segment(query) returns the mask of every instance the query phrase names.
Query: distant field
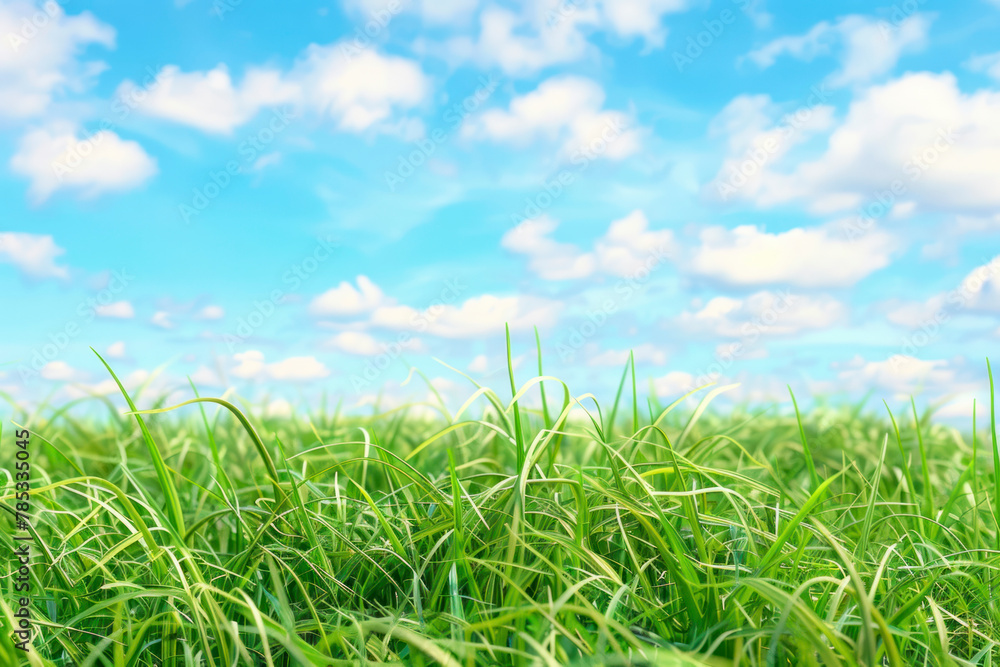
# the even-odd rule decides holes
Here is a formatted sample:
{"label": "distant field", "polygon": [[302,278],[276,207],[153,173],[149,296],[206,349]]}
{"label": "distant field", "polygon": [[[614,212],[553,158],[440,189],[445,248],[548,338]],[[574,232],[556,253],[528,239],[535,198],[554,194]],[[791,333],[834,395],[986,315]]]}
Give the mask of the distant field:
{"label": "distant field", "polygon": [[[324,410],[278,419],[262,417],[250,406],[210,399],[161,414],[122,415],[109,403],[105,418],[52,407],[4,424],[4,468],[13,469],[13,430],[30,429],[35,541],[31,609],[36,630],[30,665],[83,665],[992,665],[1000,655],[999,457],[987,424],[958,430],[913,411],[891,417],[885,407],[812,407],[798,419],[769,412],[719,414],[705,404],[665,404],[635,393],[634,375],[627,368],[615,404],[599,406],[589,397],[572,398],[557,379],[521,384],[516,401],[483,388],[459,417],[443,410],[438,421],[400,409],[364,418]],[[12,560],[5,571],[1,665],[30,664],[9,638],[14,626]],[[14,551],[13,481],[8,476],[3,498],[6,553]],[[140,411],[165,408],[151,396],[132,397]]]}

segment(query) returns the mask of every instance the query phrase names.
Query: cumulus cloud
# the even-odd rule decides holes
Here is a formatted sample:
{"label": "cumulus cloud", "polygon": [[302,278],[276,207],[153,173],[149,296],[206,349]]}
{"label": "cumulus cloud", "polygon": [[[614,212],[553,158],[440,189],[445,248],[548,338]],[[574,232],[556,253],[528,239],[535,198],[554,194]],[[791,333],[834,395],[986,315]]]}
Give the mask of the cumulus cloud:
{"label": "cumulus cloud", "polygon": [[865,391],[875,388],[890,392],[896,397],[906,397],[924,393],[936,396],[973,390],[978,386],[976,382],[969,379],[961,360],[924,360],[906,355],[898,354],[881,361],[870,361],[858,356],[844,364],[835,364],[834,368],[839,370],[838,378],[843,388]]}
{"label": "cumulus cloud", "polygon": [[190,379],[196,386],[223,387],[224,383],[220,373],[203,365],[197,368],[195,372],[191,374]]}
{"label": "cumulus cloud", "polygon": [[68,268],[57,264],[57,258],[65,253],[64,249],[56,245],[52,236],[17,232],[0,232],[0,262],[12,264],[26,276],[33,279],[54,278],[69,278]]}
{"label": "cumulus cloud", "polygon": [[728,284],[747,286],[773,284],[784,284],[803,287],[842,287],[852,285],[875,271],[888,265],[896,245],[892,237],[876,230],[851,241],[829,227],[807,229],[795,228],[785,232],[771,234],[753,226],[740,226],[731,230],[720,227],[711,227],[701,232],[699,245],[691,249],[686,271]]}
{"label": "cumulus cloud", "polygon": [[471,298],[459,305],[443,304],[420,310],[405,305],[381,306],[371,313],[370,325],[397,330],[419,331],[447,338],[472,338],[502,332],[508,323],[512,331],[531,330],[533,326],[546,327],[555,323],[563,307],[562,303],[544,298],[519,295],[502,297],[487,294]]}
{"label": "cumulus cloud", "polygon": [[667,14],[683,11],[693,4],[687,0],[604,0],[601,5],[605,21],[614,33],[624,37],[642,37],[649,48],[663,46],[667,35],[667,30],[662,24],[662,17]]}
{"label": "cumulus cloud", "polygon": [[225,315],[225,310],[220,306],[210,304],[200,309],[196,315],[197,318],[203,320],[217,320],[222,319]]}
{"label": "cumulus cloud", "polygon": [[[209,71],[184,73],[175,65],[164,66],[156,76],[155,84],[143,90],[138,109],[149,116],[162,118],[213,133],[231,134],[235,128],[249,121],[264,107],[294,102],[301,92],[297,85],[283,80],[282,73],[273,69],[249,69],[238,86],[233,82],[226,65],[221,64]],[[140,99],[136,94],[140,86],[127,80],[119,87],[117,95],[122,99]]]}
{"label": "cumulus cloud", "polygon": [[297,382],[313,380],[327,377],[330,373],[323,363],[312,356],[290,357],[281,361],[272,363],[267,365],[268,376],[279,381],[292,381]]}
{"label": "cumulus cloud", "polygon": [[587,40],[591,32],[606,32],[625,39],[643,38],[646,52],[663,46],[667,35],[667,28],[662,24],[665,16],[688,9],[693,3],[686,0],[603,0],[567,3],[563,0],[543,0],[524,4],[519,12],[493,5],[487,5],[479,15],[478,34],[474,37],[463,36],[451,39],[444,46],[444,53],[457,61],[473,61],[483,67],[498,67],[510,76],[530,76],[548,67],[575,62],[596,51]]}
{"label": "cumulus cloud", "polygon": [[488,358],[485,354],[479,354],[472,361],[467,368],[468,371],[475,374],[484,374],[490,372],[490,366]]}
{"label": "cumulus cloud", "polygon": [[411,108],[421,103],[429,95],[430,83],[417,62],[396,56],[381,55],[373,49],[366,49],[356,55],[346,51],[341,44],[324,46],[314,45],[309,46],[302,60],[296,67],[293,77],[301,82],[305,104],[322,114],[331,117],[340,129],[348,131],[362,131],[388,119],[394,110]]}
{"label": "cumulus cloud", "polygon": [[750,53],[747,57],[763,69],[772,66],[781,55],[788,55],[800,60],[810,61],[818,56],[830,54],[839,48],[841,67],[826,80],[831,86],[839,86],[866,83],[891,71],[903,54],[921,50],[926,46],[931,20],[927,15],[916,13],[904,19],[896,25],[870,17],[855,15],[846,16],[833,23],[824,21],[817,24],[803,35],[783,36]]}
{"label": "cumulus cloud", "polygon": [[106,351],[106,356],[113,359],[124,359],[127,355],[125,341],[117,341],[109,345]]}
{"label": "cumulus cloud", "polygon": [[639,151],[641,132],[633,128],[631,119],[623,112],[604,109],[605,93],[599,84],[589,79],[571,75],[550,78],[539,84],[535,91],[513,98],[507,110],[489,109],[469,119],[462,130],[464,136],[520,146],[539,140],[561,143],[563,155],[569,158],[578,155],[593,153],[612,160],[620,160]]}
{"label": "cumulus cloud", "polygon": [[39,115],[48,109],[56,94],[66,91],[79,91],[87,87],[96,75],[107,67],[100,61],[78,61],[82,51],[93,45],[114,48],[116,31],[87,12],[69,16],[57,2],[36,3],[23,0],[0,0],[0,34],[3,40],[0,57],[0,116],[23,118]]}
{"label": "cumulus cloud", "polygon": [[311,303],[309,309],[312,314],[322,316],[335,316],[356,315],[373,310],[381,305],[386,304],[387,300],[381,289],[365,276],[359,275],[356,279],[356,286],[346,281],[314,298]]}
{"label": "cumulus cloud", "polygon": [[[224,63],[208,71],[182,72],[177,66],[168,65],[158,73],[155,86],[151,86],[138,108],[139,112],[214,133],[228,134],[248,122],[264,108],[290,105],[332,120],[338,129],[350,132],[360,132],[372,128],[392,131],[391,116],[397,111],[411,109],[424,101],[430,90],[430,81],[416,62],[402,57],[381,54],[374,48],[359,50],[346,41],[325,45],[312,44],[305,49],[294,66],[288,72],[270,68],[249,67],[239,83],[235,83]],[[126,81],[119,90],[119,95],[128,96],[138,87],[134,82]]]}
{"label": "cumulus cloud", "polygon": [[130,319],[134,317],[135,313],[134,308],[130,302],[122,300],[103,305],[97,305],[94,309],[98,317],[118,319]]}
{"label": "cumulus cloud", "polygon": [[835,123],[835,107],[823,103],[830,95],[824,87],[813,87],[803,105],[789,111],[766,95],[741,95],[729,102],[709,125],[709,137],[725,139],[727,146],[727,155],[716,177],[704,188],[707,196],[724,201],[752,199],[760,193],[764,177],[793,148],[817,134],[831,129]]}
{"label": "cumulus cloud", "polygon": [[[121,379],[122,384],[128,392],[132,393],[140,387],[149,386],[153,393],[157,393],[161,395],[169,393],[170,387],[169,383],[161,377],[160,381],[156,383],[156,377],[147,370],[143,369],[137,369]],[[114,379],[109,378],[96,383],[89,383],[77,382],[67,387],[66,392],[70,398],[80,398],[91,396],[120,395],[120,390]]]}
{"label": "cumulus cloud", "polygon": [[234,376],[244,379],[264,379],[293,382],[305,382],[319,379],[329,376],[330,372],[324,364],[312,356],[291,357],[277,362],[267,363],[263,352],[256,350],[249,350],[232,356],[237,365],[230,371]]}
{"label": "cumulus cloud", "polygon": [[155,326],[165,329],[172,329],[174,326],[169,313],[165,311],[156,311],[150,321]]}
{"label": "cumulus cloud", "polygon": [[506,250],[529,257],[529,268],[545,280],[560,280],[584,278],[600,273],[622,277],[633,275],[642,268],[660,262],[674,250],[674,239],[671,230],[650,231],[648,219],[642,211],[637,210],[611,224],[606,234],[595,242],[593,250],[584,252],[578,246],[553,240],[550,235],[557,229],[559,223],[545,214],[522,222],[502,237],[501,244]]}
{"label": "cumulus cloud", "polygon": [[81,136],[78,128],[66,123],[56,123],[30,131],[22,139],[17,153],[12,157],[10,164],[13,171],[30,179],[29,196],[37,203],[43,202],[59,189],[73,189],[86,198],[92,198],[106,192],[127,190],[140,186],[157,172],[157,164],[136,141],[122,140],[114,131],[102,130],[90,135]]}
{"label": "cumulus cloud", "polygon": [[42,378],[53,381],[64,382],[68,382],[77,381],[85,378],[85,374],[75,369],[64,361],[57,360],[46,363],[42,368],[40,374]]}
{"label": "cumulus cloud", "polygon": [[942,325],[952,317],[962,313],[974,313],[992,315],[1000,314],[1000,254],[988,262],[983,264],[970,271],[954,289],[934,295],[925,301],[906,301],[901,303],[883,304],[887,311],[887,319],[894,324],[912,328]]}
{"label": "cumulus cloud", "polygon": [[389,21],[400,11],[407,10],[416,11],[426,23],[445,25],[463,23],[473,14],[479,4],[477,0],[417,0],[413,2],[400,2],[394,5],[383,0],[346,0],[344,4],[350,9],[354,10],[361,14],[366,23],[373,22],[377,25],[388,25]]}
{"label": "cumulus cloud", "polygon": [[533,74],[548,66],[573,62],[583,57],[589,49],[587,39],[580,27],[597,22],[598,15],[593,8],[579,8],[561,21],[546,22],[543,18],[535,18],[528,15],[520,15],[505,8],[490,6],[482,11],[479,20],[479,33],[477,38],[459,37],[451,39],[445,46],[446,52],[455,59],[472,61],[482,66],[497,66],[508,75],[524,76]]}
{"label": "cumulus cloud", "polygon": [[723,296],[713,298],[697,311],[683,313],[678,319],[678,325],[691,332],[707,333],[730,338],[757,338],[763,335],[793,335],[809,330],[825,329],[846,319],[847,307],[832,297],[797,295],[786,292],[773,292],[764,290],[741,299]]}
{"label": "cumulus cloud", "polygon": [[687,393],[696,387],[696,378],[690,373],[682,371],[672,371],[661,377],[653,379],[653,384],[655,392],[658,396],[664,396],[670,398],[675,398]]}
{"label": "cumulus cloud", "polygon": [[[381,354],[390,349],[391,345],[378,341],[373,335],[360,331],[344,331],[332,337],[326,343],[332,348],[345,353],[360,356],[373,356]],[[391,344],[399,349],[421,351],[423,347],[419,339],[409,338],[403,342]]]}
{"label": "cumulus cloud", "polygon": [[893,203],[913,202],[920,209],[972,212],[994,212],[1000,204],[1000,188],[995,187],[994,166],[1000,162],[1000,125],[994,121],[1000,114],[1000,92],[986,89],[966,94],[960,90],[953,74],[912,73],[879,86],[871,87],[851,103],[845,120],[830,133],[825,152],[816,159],[799,162],[791,171],[780,172],[767,165],[762,169],[760,186],[752,199],[762,207],[800,201],[807,202],[813,211],[825,213],[852,209],[883,200]]}

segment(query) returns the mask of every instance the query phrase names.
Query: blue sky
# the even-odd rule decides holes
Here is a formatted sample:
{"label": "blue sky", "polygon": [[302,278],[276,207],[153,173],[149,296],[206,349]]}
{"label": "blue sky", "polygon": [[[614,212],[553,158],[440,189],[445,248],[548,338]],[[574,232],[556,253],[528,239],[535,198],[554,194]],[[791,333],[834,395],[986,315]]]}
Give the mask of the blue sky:
{"label": "blue sky", "polygon": [[191,375],[204,391],[268,398],[276,412],[325,392],[351,407],[427,394],[415,381],[405,384],[411,365],[421,369],[446,396],[463,397],[469,384],[435,358],[502,389],[503,325],[510,323],[521,380],[535,372],[534,326],[540,330],[547,372],[566,379],[575,393],[613,391],[629,350],[664,401],[706,382],[738,383],[729,400],[786,401],[786,383],[802,394],[899,399],[913,393],[955,417],[970,413],[972,397],[985,398],[985,361],[1000,336],[1000,187],[999,2],[796,3],[771,0],[569,0],[537,2],[358,0],[278,6],[233,0],[130,3],[0,1],[0,197],[0,282],[6,319],[0,388],[25,401],[109,391],[107,377],[88,347],[106,354],[131,385],[170,391]]}

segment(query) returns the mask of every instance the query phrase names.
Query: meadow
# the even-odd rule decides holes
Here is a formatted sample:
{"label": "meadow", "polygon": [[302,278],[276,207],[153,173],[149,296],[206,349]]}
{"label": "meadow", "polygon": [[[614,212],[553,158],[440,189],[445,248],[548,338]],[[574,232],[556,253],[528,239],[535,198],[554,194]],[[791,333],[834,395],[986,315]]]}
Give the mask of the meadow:
{"label": "meadow", "polygon": [[[67,666],[240,665],[993,665],[1000,645],[1000,485],[995,423],[953,427],[908,403],[903,410],[875,401],[839,406],[816,401],[792,414],[768,406],[715,408],[721,387],[708,387],[668,403],[643,389],[632,363],[625,368],[614,401],[604,405],[545,375],[540,363],[497,392],[469,381],[469,400],[453,413],[441,402],[355,415],[328,404],[277,419],[233,396],[196,398],[177,407],[136,390],[127,414],[106,397],[41,408],[4,423],[5,444],[16,427],[31,430],[34,560],[31,568],[33,644],[28,654],[13,648],[12,560],[5,571],[0,663]],[[13,553],[13,483],[8,472],[3,493],[4,550]],[[4,446],[4,467],[11,469],[9,444]]]}

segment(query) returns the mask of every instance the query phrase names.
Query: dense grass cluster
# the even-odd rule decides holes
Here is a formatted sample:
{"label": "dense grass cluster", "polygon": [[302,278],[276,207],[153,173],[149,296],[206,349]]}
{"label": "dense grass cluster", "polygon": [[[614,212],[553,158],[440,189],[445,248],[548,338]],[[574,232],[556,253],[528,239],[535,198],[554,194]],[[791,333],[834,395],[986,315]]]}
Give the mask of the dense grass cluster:
{"label": "dense grass cluster", "polygon": [[[573,397],[558,379],[530,380],[511,399],[470,385],[471,400],[455,415],[441,407],[438,421],[401,408],[364,418],[323,410],[274,420],[220,399],[206,399],[164,414],[158,402],[134,396],[144,414],[122,415],[108,403],[110,418],[80,417],[66,406],[16,418],[33,432],[38,556],[33,566],[35,649],[27,658],[9,642],[13,593],[5,581],[0,665],[430,665],[991,665],[1000,654],[999,559],[996,444],[932,422],[929,415],[818,406],[799,419],[768,410],[721,415],[706,409],[715,391],[703,390],[701,404],[636,398],[634,373],[627,370],[616,401],[602,410],[590,396]],[[2,502],[9,528],[12,490],[8,479]]]}

